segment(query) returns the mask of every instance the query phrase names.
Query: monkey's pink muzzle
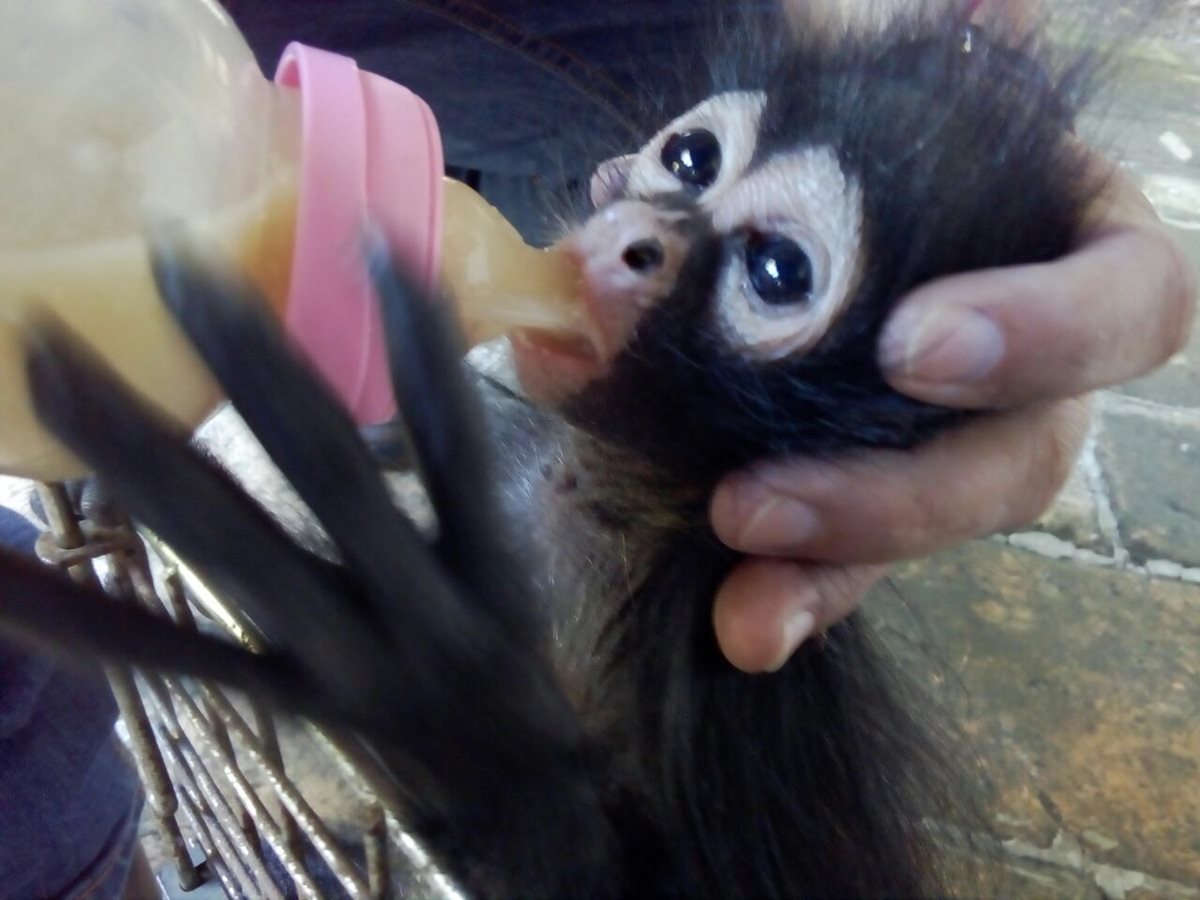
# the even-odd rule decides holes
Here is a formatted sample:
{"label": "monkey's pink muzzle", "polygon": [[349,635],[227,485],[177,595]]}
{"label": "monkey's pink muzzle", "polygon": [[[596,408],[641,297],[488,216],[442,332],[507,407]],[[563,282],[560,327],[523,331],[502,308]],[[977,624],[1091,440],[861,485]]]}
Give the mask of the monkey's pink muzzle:
{"label": "monkey's pink muzzle", "polygon": [[364,72],[349,58],[294,43],[286,48],[274,77],[277,84],[298,89],[301,98],[302,136],[301,169],[291,279],[285,318],[286,329],[360,424],[377,423],[394,416],[395,408],[380,315],[365,264],[363,248],[364,226],[369,222],[379,227],[392,249],[424,285],[434,285],[440,261],[443,155],[438,127],[429,107],[410,91],[379,76]]}

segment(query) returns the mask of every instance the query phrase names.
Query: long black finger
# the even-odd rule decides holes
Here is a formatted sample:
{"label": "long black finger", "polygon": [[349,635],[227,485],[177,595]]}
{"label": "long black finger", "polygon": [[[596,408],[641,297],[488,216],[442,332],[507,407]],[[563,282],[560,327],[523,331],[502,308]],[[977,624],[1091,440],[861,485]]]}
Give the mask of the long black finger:
{"label": "long black finger", "polygon": [[[411,729],[405,743],[438,742],[448,733],[472,731],[491,718],[517,730],[521,720],[550,718],[541,711],[559,699],[542,684],[541,660],[531,659],[496,629],[494,620],[480,615],[470,594],[449,577],[413,524],[392,504],[374,462],[347,415],[301,359],[286,347],[247,283],[197,263],[178,244],[159,243],[155,256],[156,275],[169,307],[276,464],[336,540],[349,568],[378,610],[378,630],[387,652],[376,651],[365,641],[346,664],[369,663],[380,679],[375,691],[387,697],[376,715],[414,724],[433,711],[443,720],[434,726],[427,720]],[[540,696],[532,700],[532,714],[525,706],[529,690],[508,696],[501,693],[509,678],[538,680]],[[445,719],[447,709],[456,711],[455,719]]]}
{"label": "long black finger", "polygon": [[[308,368],[282,342],[246,284],[192,263],[173,246],[159,245],[155,263],[159,284],[173,312],[267,451],[338,543],[356,578],[366,580],[384,615],[387,655],[365,643],[363,652],[379,675],[380,685],[371,695],[381,698],[369,728],[417,760],[455,807],[473,808],[482,793],[503,782],[505,795],[539,778],[578,780],[573,761],[582,735],[574,713],[543,658],[479,611],[475,595],[450,578],[411,523],[392,505],[375,466],[346,415]],[[513,587],[499,583],[483,595]]]}
{"label": "long black finger", "polygon": [[163,537],[240,606],[270,640],[314,667],[352,682],[371,678],[355,666],[362,648],[373,642],[377,624],[360,618],[349,602],[353,595],[330,566],[295,546],[265,512],[245,496],[228,475],[187,448],[184,434],[138,401],[97,356],[62,326],[46,319],[27,333],[27,366],[35,410],[43,423],[101,476],[122,499],[132,515]]}
{"label": "long black finger", "polygon": [[421,475],[439,520],[439,556],[487,612],[524,637],[531,627],[532,585],[523,577],[504,541],[505,529],[495,494],[496,485],[486,448],[483,411],[479,397],[469,385],[463,372],[462,343],[444,304],[435,301],[396,266],[385,244],[376,236],[369,236],[367,252],[371,274],[380,299],[392,378],[400,413],[407,427]]}
{"label": "long black finger", "polygon": [[266,316],[252,286],[232,274],[199,264],[182,244],[161,239],[155,244],[154,272],[168,307],[260,442],[332,538],[350,570],[364,582],[366,599],[376,605],[376,622],[399,642],[405,630],[419,634],[470,631],[471,624],[416,528],[392,502],[377,465],[346,412],[312,370],[283,341],[276,326]]}
{"label": "long black finger", "polygon": [[21,640],[42,646],[67,658],[90,658],[164,670],[209,679],[255,694],[285,710],[328,720],[335,714],[305,673],[277,654],[253,654],[229,642],[186,630],[133,604],[78,585],[33,560],[0,549],[0,628]]}

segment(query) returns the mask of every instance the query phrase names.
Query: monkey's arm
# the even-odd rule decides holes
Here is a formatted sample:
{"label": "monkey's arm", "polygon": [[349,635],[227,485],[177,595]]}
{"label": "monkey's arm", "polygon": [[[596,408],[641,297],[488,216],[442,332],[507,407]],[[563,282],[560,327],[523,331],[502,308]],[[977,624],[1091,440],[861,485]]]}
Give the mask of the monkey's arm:
{"label": "monkey's arm", "polygon": [[271,649],[258,658],[217,640],[174,630],[162,620],[88,592],[18,561],[0,557],[0,625],[76,651],[208,677],[257,693],[276,705],[354,733],[402,786],[408,808],[398,811],[474,894],[545,895],[602,893],[612,870],[612,842],[595,786],[582,730],[551,672],[527,578],[499,547],[500,523],[479,428],[479,411],[460,371],[458,342],[440,311],[374,251],[374,272],[381,293],[398,400],[439,523],[432,547],[390,500],[380,473],[350,420],[309,370],[286,348],[245,284],[202,270],[164,245],[156,255],[156,274],[168,305],[255,434],[330,536],[342,560],[335,566],[299,548],[219,469],[186,446],[185,438],[142,405],[81,341],[50,322],[37,327],[30,338],[29,371],[36,407],[46,424],[112,487],[134,517],[162,536],[254,621]]}

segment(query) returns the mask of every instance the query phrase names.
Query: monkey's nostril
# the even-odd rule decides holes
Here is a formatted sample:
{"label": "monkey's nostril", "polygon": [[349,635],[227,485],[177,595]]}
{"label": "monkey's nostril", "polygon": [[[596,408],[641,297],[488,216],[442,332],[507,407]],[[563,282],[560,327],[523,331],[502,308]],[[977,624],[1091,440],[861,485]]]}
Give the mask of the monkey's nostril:
{"label": "monkey's nostril", "polygon": [[632,270],[639,273],[648,273],[657,269],[662,265],[664,257],[663,247],[657,239],[651,238],[637,241],[629,245],[622,255],[623,262]]}

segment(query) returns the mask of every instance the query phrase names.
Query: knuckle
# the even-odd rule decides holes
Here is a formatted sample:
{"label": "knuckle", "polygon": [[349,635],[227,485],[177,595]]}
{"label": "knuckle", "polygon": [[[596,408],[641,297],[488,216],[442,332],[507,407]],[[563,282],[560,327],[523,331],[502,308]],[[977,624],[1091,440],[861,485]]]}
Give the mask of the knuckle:
{"label": "knuckle", "polygon": [[[914,558],[978,536],[990,530],[988,520],[994,514],[991,502],[994,497],[988,485],[971,476],[972,459],[963,452],[962,441],[967,431],[952,430],[920,450],[920,463],[916,468],[901,467],[874,482],[870,492],[875,503],[857,518],[857,528],[868,532],[872,537],[874,551],[869,558],[872,562]],[[860,481],[856,490],[864,490]]]}
{"label": "knuckle", "polygon": [[829,566],[813,572],[818,602],[817,618],[822,628],[828,628],[850,615],[858,608],[867,592],[887,572],[884,566],[851,566],[847,567]]}
{"label": "knuckle", "polygon": [[896,518],[905,522],[906,528],[903,537],[897,539],[899,556],[910,557],[952,544],[971,539],[988,530],[985,524],[987,504],[972,502],[975,498],[958,496],[956,491],[940,491],[912,495],[905,502],[902,513]]}
{"label": "knuckle", "polygon": [[1070,477],[1089,429],[1091,418],[1091,399],[1073,399],[1057,404],[1049,410],[1047,422],[1032,431],[1030,438],[1031,442],[1019,483],[1024,487],[1015,493],[1014,501],[1009,507],[1001,529],[1009,529],[1026,525],[1038,518],[1053,504]]}

